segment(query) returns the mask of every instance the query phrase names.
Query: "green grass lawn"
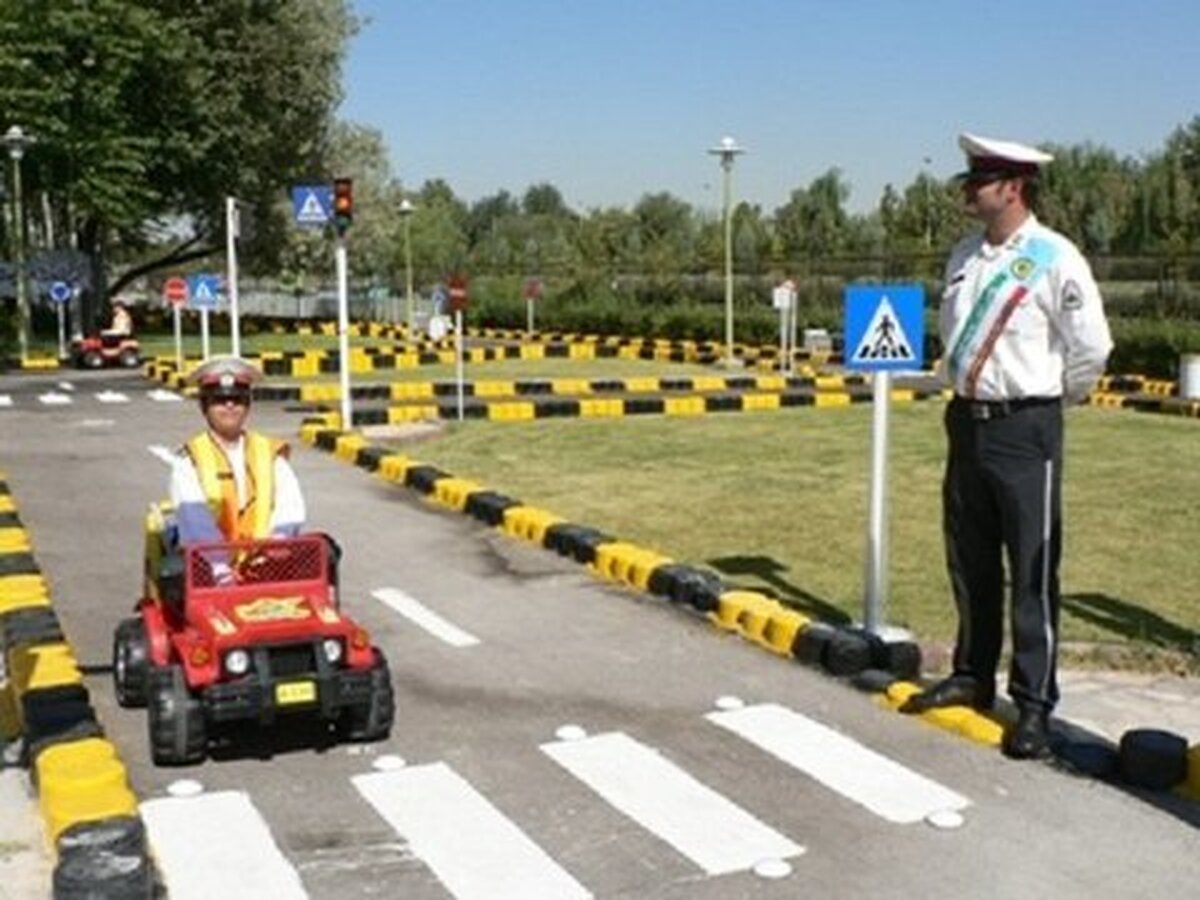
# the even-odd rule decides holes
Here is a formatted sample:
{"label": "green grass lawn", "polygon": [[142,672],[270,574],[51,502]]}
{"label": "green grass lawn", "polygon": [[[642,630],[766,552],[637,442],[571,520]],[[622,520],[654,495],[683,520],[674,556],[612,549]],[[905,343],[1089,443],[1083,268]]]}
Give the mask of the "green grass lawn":
{"label": "green grass lawn", "polygon": [[[823,619],[861,619],[871,413],[867,406],[705,416],[700,418],[637,417],[614,420],[540,420],[528,423],[475,422],[447,427],[440,438],[410,448],[415,457],[581,523],[592,525],[680,560],[714,567],[734,584],[766,591]],[[1066,544],[1063,568],[1063,636],[1071,659],[1147,667],[1167,664],[1195,669],[1200,642],[1200,559],[1197,550],[1200,496],[1200,424],[1192,419],[1085,408],[1069,412],[1065,485]],[[952,641],[955,621],[944,567],[939,494],[944,456],[940,401],[893,407],[890,462],[890,623],[910,627],[922,640]]]}

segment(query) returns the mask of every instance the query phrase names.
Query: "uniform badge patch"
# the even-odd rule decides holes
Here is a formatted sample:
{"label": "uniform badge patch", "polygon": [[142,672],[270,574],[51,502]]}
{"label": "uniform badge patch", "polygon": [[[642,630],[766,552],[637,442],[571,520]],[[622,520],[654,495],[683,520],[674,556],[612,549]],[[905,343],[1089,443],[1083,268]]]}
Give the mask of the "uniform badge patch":
{"label": "uniform badge patch", "polygon": [[1036,267],[1035,261],[1027,257],[1020,257],[1013,262],[1011,266],[1011,272],[1018,280],[1024,280],[1030,276]]}
{"label": "uniform badge patch", "polygon": [[1082,308],[1084,303],[1084,299],[1083,292],[1079,285],[1073,280],[1068,280],[1065,284],[1063,288],[1062,308],[1066,311],[1076,311]]}

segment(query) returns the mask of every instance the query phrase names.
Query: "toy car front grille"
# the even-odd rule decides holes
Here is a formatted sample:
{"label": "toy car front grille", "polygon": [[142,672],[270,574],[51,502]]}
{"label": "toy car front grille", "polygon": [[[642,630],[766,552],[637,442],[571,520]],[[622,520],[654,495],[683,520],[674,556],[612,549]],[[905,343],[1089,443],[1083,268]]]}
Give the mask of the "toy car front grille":
{"label": "toy car front grille", "polygon": [[312,673],[316,670],[314,648],[313,644],[299,644],[280,647],[273,647],[268,649],[268,661],[272,675],[276,677],[289,677]]}

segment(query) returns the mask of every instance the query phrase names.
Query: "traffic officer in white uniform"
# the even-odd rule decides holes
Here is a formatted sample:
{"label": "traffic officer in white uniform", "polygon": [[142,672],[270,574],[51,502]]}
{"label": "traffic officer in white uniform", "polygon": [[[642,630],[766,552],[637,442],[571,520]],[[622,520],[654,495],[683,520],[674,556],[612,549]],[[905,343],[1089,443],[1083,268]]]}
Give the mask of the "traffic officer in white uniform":
{"label": "traffic officer in white uniform", "polygon": [[940,319],[943,346],[942,375],[955,392],[945,415],[949,454],[943,488],[944,528],[949,574],[960,620],[951,676],[909,699],[901,711],[914,712],[958,704],[990,709],[995,697],[995,677],[1003,640],[1005,554],[1011,586],[1011,663],[1008,688],[1019,710],[1018,722],[1006,732],[1001,749],[1012,758],[1041,757],[1050,751],[1048,716],[1057,701],[1056,664],[1060,593],[1058,573],[1061,549],[1061,473],[1063,454],[1063,406],[1085,401],[1104,368],[1112,343],[1098,289],[1085,258],[1067,238],[1041,224],[1033,213],[1039,170],[1053,157],[1026,145],[963,134],[958,141],[970,165],[961,178],[965,207],[985,228],[956,245],[947,264]]}
{"label": "traffic officer in white uniform", "polygon": [[200,406],[208,428],[191,438],[175,456],[169,487],[180,543],[219,542],[295,535],[303,529],[307,511],[298,481],[287,459],[287,444],[246,429],[253,383],[261,377],[257,369],[238,357],[224,356],[211,359],[193,371],[188,379],[198,386]]}

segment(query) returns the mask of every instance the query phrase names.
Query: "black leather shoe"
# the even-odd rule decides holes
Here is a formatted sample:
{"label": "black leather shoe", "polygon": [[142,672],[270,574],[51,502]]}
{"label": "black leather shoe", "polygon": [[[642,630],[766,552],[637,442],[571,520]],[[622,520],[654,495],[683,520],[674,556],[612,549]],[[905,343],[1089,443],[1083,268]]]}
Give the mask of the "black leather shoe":
{"label": "black leather shoe", "polygon": [[1051,738],[1047,711],[1034,707],[1020,707],[1017,723],[1005,733],[1002,743],[1002,751],[1005,756],[1014,759],[1032,759],[1043,758],[1051,754]]}
{"label": "black leather shoe", "polygon": [[953,706],[967,706],[980,710],[991,709],[995,699],[994,688],[985,687],[969,677],[959,676],[952,676],[913,696],[898,708],[901,713],[912,714],[919,714],[931,709]]}

